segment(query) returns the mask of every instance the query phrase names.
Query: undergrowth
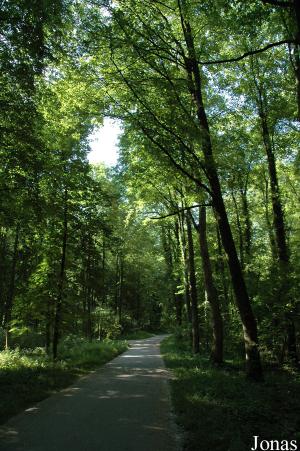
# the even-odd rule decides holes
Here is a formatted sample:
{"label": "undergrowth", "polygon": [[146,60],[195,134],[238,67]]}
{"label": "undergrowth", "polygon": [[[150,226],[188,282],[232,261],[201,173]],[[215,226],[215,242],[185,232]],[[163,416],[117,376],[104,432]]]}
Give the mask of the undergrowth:
{"label": "undergrowth", "polygon": [[265,370],[265,383],[256,383],[246,380],[244,373],[237,362],[228,362],[221,368],[214,367],[206,357],[193,355],[172,336],[162,341],[161,348],[167,367],[172,370],[174,377],[171,382],[172,397],[177,418],[184,431],[184,451],[191,451],[213,450],[218,451],[249,451],[254,443],[253,436],[257,435],[262,439],[275,440],[300,440],[300,375],[288,370]]}
{"label": "undergrowth", "polygon": [[45,398],[54,392],[70,385],[77,377],[84,374],[93,369],[102,365],[127,349],[127,343],[122,341],[86,342],[86,341],[70,337],[61,343],[59,355],[60,360],[54,362],[46,354],[43,348],[27,349],[17,349],[0,352],[0,423],[4,422],[10,417],[21,411],[32,404]]}

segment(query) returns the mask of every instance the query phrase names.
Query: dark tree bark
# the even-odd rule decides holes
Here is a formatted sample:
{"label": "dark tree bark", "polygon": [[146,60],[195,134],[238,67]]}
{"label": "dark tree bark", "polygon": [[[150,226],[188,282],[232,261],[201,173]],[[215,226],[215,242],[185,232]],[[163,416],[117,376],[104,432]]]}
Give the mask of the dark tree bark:
{"label": "dark tree bark", "polygon": [[182,27],[187,47],[188,55],[185,60],[186,70],[188,76],[189,90],[196,106],[197,116],[201,132],[202,146],[206,172],[212,194],[213,203],[216,213],[219,228],[223,246],[226,253],[237,305],[241,319],[243,328],[246,358],[246,365],[247,375],[254,380],[262,380],[262,370],[258,345],[258,339],[257,324],[252,309],[242,272],[225,207],[215,161],[213,155],[210,131],[202,96],[202,81],[197,59],[192,31],[189,21],[184,16],[181,5],[181,1],[178,0],[181,16]]}
{"label": "dark tree bark", "polygon": [[210,305],[212,317],[213,340],[212,347],[211,357],[214,363],[219,364],[223,363],[223,321],[221,313],[218,295],[216,287],[215,287],[207,240],[206,213],[206,207],[202,207],[199,211],[199,224],[198,231],[199,235],[200,251],[204,275],[205,289],[207,295],[207,299]]}
{"label": "dark tree bark", "polygon": [[66,262],[66,254],[68,235],[68,193],[65,187],[64,194],[63,221],[62,242],[61,256],[60,267],[60,271],[58,283],[58,292],[56,301],[54,319],[53,334],[53,338],[52,351],[53,359],[57,359],[57,353],[58,345],[61,333],[62,310],[63,302],[63,295],[65,274]]}
{"label": "dark tree bark", "polygon": [[194,245],[193,240],[191,219],[189,214],[187,214],[186,217],[187,230],[188,248],[188,255],[189,275],[190,287],[191,309],[192,324],[193,352],[198,354],[200,350],[200,346],[199,325],[198,302],[197,289],[195,268],[195,262]]}
{"label": "dark tree bark", "polygon": [[19,240],[20,226],[19,221],[16,226],[15,236],[14,243],[12,259],[12,264],[11,268],[9,288],[5,305],[4,316],[5,343],[5,348],[8,349],[9,347],[9,339],[10,333],[9,333],[11,317],[12,317],[12,311],[15,292],[16,269],[17,265],[18,257],[18,250]]}

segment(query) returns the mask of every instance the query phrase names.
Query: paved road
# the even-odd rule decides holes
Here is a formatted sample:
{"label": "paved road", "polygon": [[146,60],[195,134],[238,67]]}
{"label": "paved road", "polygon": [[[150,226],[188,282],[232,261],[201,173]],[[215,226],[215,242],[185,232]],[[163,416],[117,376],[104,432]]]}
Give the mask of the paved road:
{"label": "paved road", "polygon": [[150,339],[131,341],[130,349],[95,372],[81,379],[74,385],[54,395],[12,419],[0,428],[0,451],[177,451],[179,447],[177,438],[176,429],[172,420],[168,381],[169,375],[164,366],[159,350],[159,345],[162,335]]}

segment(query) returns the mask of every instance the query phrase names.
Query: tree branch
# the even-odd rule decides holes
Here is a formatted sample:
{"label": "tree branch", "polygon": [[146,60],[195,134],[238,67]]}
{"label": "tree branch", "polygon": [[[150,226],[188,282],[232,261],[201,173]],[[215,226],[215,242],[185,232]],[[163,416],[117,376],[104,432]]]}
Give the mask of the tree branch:
{"label": "tree branch", "polygon": [[243,54],[237,57],[224,59],[220,60],[204,61],[198,61],[199,64],[204,65],[222,64],[223,63],[237,62],[249,56],[257,54],[262,53],[271,48],[279,46],[285,44],[290,44],[295,43],[295,40],[287,39],[288,40],[284,40],[273,43],[271,43],[260,49],[258,49],[246,52]]}
{"label": "tree branch", "polygon": [[151,217],[150,219],[154,220],[158,220],[167,218],[178,214],[184,211],[188,211],[194,208],[203,207],[209,207],[213,205],[210,203],[206,204],[198,204],[186,207],[184,207],[166,215],[157,217]]}

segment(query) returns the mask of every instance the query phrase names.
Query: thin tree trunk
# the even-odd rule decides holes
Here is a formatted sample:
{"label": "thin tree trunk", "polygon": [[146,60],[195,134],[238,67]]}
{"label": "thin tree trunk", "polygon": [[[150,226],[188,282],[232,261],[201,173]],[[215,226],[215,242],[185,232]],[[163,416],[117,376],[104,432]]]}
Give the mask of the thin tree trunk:
{"label": "thin tree trunk", "polygon": [[68,195],[67,190],[65,187],[64,196],[63,226],[62,243],[62,249],[60,267],[60,271],[58,285],[58,293],[56,301],[54,320],[53,337],[53,342],[52,349],[53,359],[57,359],[57,350],[61,332],[61,328],[63,297],[64,282],[65,276],[66,258],[66,254],[68,234]]}
{"label": "thin tree trunk", "polygon": [[51,301],[50,296],[48,296],[47,301],[46,315],[45,336],[45,348],[47,356],[49,353],[50,355],[51,339]]}
{"label": "thin tree trunk", "polygon": [[277,257],[276,241],[275,240],[274,232],[271,221],[269,211],[269,183],[268,178],[267,178],[264,173],[265,179],[265,189],[263,192],[264,200],[265,212],[265,216],[268,233],[271,247],[271,250],[273,261],[276,261]]}
{"label": "thin tree trunk", "polygon": [[240,189],[241,200],[242,204],[243,220],[244,232],[243,230],[244,240],[244,246],[245,254],[244,259],[247,264],[250,261],[251,255],[252,228],[251,220],[250,216],[248,200],[247,196],[248,184],[249,174],[248,172],[246,179],[246,181],[243,188]]}
{"label": "thin tree trunk", "polygon": [[[183,296],[181,293],[177,293],[178,289],[178,288],[181,284],[181,280],[178,276],[175,280],[175,304],[176,318],[176,322],[179,327],[182,326],[182,316],[183,300]],[[175,221],[175,225],[174,229],[176,246],[174,252],[174,261],[177,268],[181,267],[180,266],[180,245],[179,226],[178,221]]]}
{"label": "thin tree trunk", "polygon": [[289,259],[286,238],[283,209],[280,198],[280,193],[274,154],[271,141],[269,129],[266,116],[260,107],[259,112],[261,123],[262,133],[265,150],[267,155],[271,192],[271,198],[273,213],[273,220],[279,261],[288,263]]}
{"label": "thin tree trunk", "polygon": [[89,341],[93,340],[92,339],[92,316],[91,295],[91,237],[89,234],[88,238],[87,247],[87,256],[86,277],[86,311],[87,315],[86,320],[86,336]]}
{"label": "thin tree trunk", "polygon": [[262,380],[262,370],[258,345],[258,338],[257,323],[254,316],[236,249],[228,219],[226,210],[223,199],[220,183],[212,150],[212,145],[209,126],[203,102],[202,93],[202,81],[198,64],[191,27],[189,22],[184,16],[181,6],[181,1],[178,0],[181,15],[182,27],[187,47],[188,57],[185,61],[190,93],[196,105],[198,120],[201,132],[202,147],[206,172],[210,186],[214,208],[215,208],[223,246],[226,253],[234,291],[243,329],[246,359],[246,370],[249,377],[255,380]]}
{"label": "thin tree trunk", "polygon": [[118,252],[117,256],[117,260],[116,265],[117,263],[116,278],[116,292],[115,309],[115,313],[118,317],[118,318],[120,325],[122,320],[123,300],[123,295],[124,273],[124,264],[123,257],[121,252]]}
{"label": "thin tree trunk", "polygon": [[244,236],[240,218],[239,209],[238,207],[236,198],[234,193],[232,191],[231,194],[233,201],[235,209],[236,215],[236,219],[238,231],[239,241],[239,250],[241,267],[244,269]]}
{"label": "thin tree trunk", "polygon": [[221,275],[222,290],[223,292],[224,299],[226,311],[228,310],[229,304],[228,283],[226,279],[225,267],[224,262],[223,255],[223,251],[220,234],[217,222],[216,224],[217,248],[218,250],[218,257],[216,266],[218,271]]}
{"label": "thin tree trunk", "polygon": [[18,248],[19,240],[20,226],[19,221],[16,226],[15,236],[14,243],[11,269],[9,289],[5,306],[4,319],[5,341],[5,348],[8,349],[9,347],[9,340],[10,334],[9,332],[10,328],[10,324],[12,313],[13,304],[15,292],[16,269],[17,265],[18,255]]}
{"label": "thin tree trunk", "polygon": [[217,290],[214,283],[212,270],[208,246],[206,230],[207,230],[206,221],[206,207],[201,207],[199,211],[199,224],[198,231],[199,235],[200,251],[204,275],[205,288],[208,302],[209,302],[211,308],[212,318],[213,340],[211,356],[214,363],[219,364],[223,363],[223,323]]}
{"label": "thin tree trunk", "polygon": [[191,309],[192,322],[193,352],[195,353],[199,353],[200,349],[199,343],[200,339],[199,334],[199,325],[198,304],[197,287],[196,283],[195,264],[194,245],[193,240],[191,220],[189,214],[186,215],[188,246],[188,255],[189,273],[190,287]]}
{"label": "thin tree trunk", "polygon": [[123,306],[123,295],[124,275],[124,262],[122,254],[121,253],[120,260],[120,270],[119,289],[119,295],[118,312],[118,316],[119,322],[121,325],[122,320]]}
{"label": "thin tree trunk", "polygon": [[182,259],[183,272],[184,290],[184,296],[186,307],[187,320],[190,325],[192,322],[192,318],[191,305],[189,285],[190,285],[189,281],[188,258],[185,232],[183,218],[183,214],[180,214],[178,219],[179,223],[180,239]]}

